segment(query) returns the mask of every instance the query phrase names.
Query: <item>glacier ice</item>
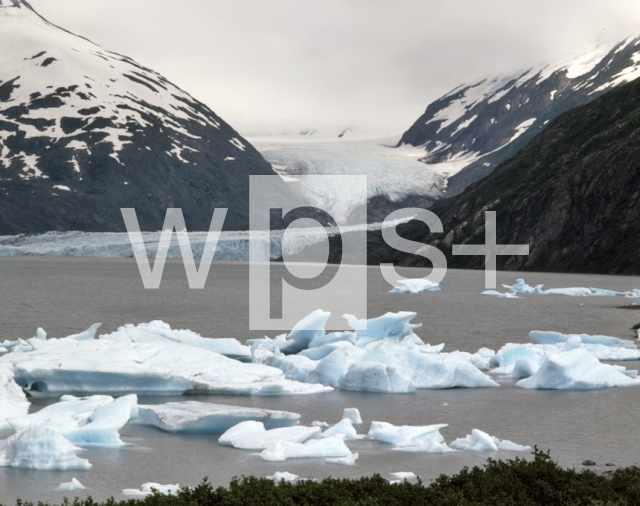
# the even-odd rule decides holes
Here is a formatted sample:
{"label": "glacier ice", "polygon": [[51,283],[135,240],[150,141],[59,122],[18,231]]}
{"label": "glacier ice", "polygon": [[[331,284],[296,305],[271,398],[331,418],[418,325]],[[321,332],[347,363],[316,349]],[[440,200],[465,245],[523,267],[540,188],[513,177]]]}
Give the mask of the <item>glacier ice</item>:
{"label": "glacier ice", "polygon": [[271,476],[267,476],[267,479],[273,480],[274,482],[279,483],[280,481],[284,481],[290,483],[294,483],[300,476],[292,473],[286,472],[277,472]]}
{"label": "glacier ice", "polygon": [[311,424],[312,427],[328,428],[329,426],[330,425],[326,422],[322,421],[313,421]]}
{"label": "glacier ice", "polygon": [[365,436],[359,435],[353,426],[352,421],[348,418],[343,418],[340,422],[329,428],[322,433],[322,437],[332,437],[337,435],[341,435],[345,441],[361,439]]}
{"label": "glacier ice", "polygon": [[57,488],[57,490],[66,491],[83,490],[87,488],[81,484],[76,478],[71,478],[73,479],[69,482],[64,482],[60,484]]}
{"label": "glacier ice", "polygon": [[475,451],[495,451],[499,450],[520,451],[530,450],[530,446],[525,446],[519,445],[508,440],[501,441],[478,429],[472,429],[472,433],[463,438],[457,439],[450,443],[450,447],[458,450]]}
{"label": "glacier ice", "polygon": [[415,392],[416,388],[411,379],[404,371],[401,367],[389,366],[378,362],[368,361],[361,361],[351,365],[348,370],[345,376],[341,387],[346,390],[350,390],[383,393],[408,393]]}
{"label": "glacier ice", "polygon": [[566,349],[548,355],[537,371],[531,376],[517,382],[516,386],[532,389],[562,389],[585,390],[640,385],[639,381],[624,373],[624,368],[616,367],[602,363],[585,349],[580,347],[580,340],[579,336],[573,336],[563,345]]}
{"label": "glacier ice", "polygon": [[630,291],[622,292],[611,290],[597,288],[577,287],[555,288],[544,290],[542,283],[533,287],[525,283],[524,279],[519,278],[514,285],[501,285],[514,294],[519,293],[542,294],[556,294],[572,296],[622,296],[634,298],[640,297],[640,291],[636,289]]}
{"label": "glacier ice", "polygon": [[303,443],[287,441],[279,441],[264,449],[260,454],[263,459],[269,461],[282,461],[293,458],[315,458],[320,457],[327,458],[334,458],[347,457],[351,456],[351,452],[344,442],[343,438],[339,436],[333,436],[321,439],[310,439]]}
{"label": "glacier ice", "polygon": [[512,292],[508,292],[502,293],[498,291],[494,290],[485,290],[480,294],[485,295],[494,296],[498,298],[519,298],[516,294]]}
{"label": "glacier ice", "polygon": [[553,344],[564,343],[573,335],[578,335],[583,344],[590,344],[631,349],[636,349],[637,345],[633,341],[620,339],[615,337],[583,334],[563,334],[558,332],[548,331],[540,331],[534,330],[529,333],[530,340],[535,344]]}
{"label": "glacier ice", "polygon": [[122,395],[132,393],[151,395],[181,394],[187,392],[244,395],[267,395],[304,394],[331,391],[332,387],[297,382],[286,379],[280,369],[253,363],[243,363],[209,350],[188,345],[166,342],[131,342],[109,339],[79,341],[75,340],[61,339],[42,341],[39,348],[28,351],[8,353],[0,356],[0,365],[10,369],[15,374],[15,380],[26,392],[35,397],[50,397],[65,394],[81,395],[100,394]]}
{"label": "glacier ice", "polygon": [[138,417],[131,420],[132,424],[153,426],[168,432],[181,433],[223,433],[240,422],[252,420],[261,422],[266,429],[295,426],[300,418],[299,414],[283,411],[279,411],[257,408],[216,404],[194,401],[185,401],[183,402],[173,402],[155,405],[138,405]]}
{"label": "glacier ice", "polygon": [[330,463],[342,465],[355,465],[359,457],[359,453],[355,452],[345,457],[341,457],[327,458],[325,460],[326,463]]}
{"label": "glacier ice", "polygon": [[[193,346],[215,352],[228,357],[240,360],[251,360],[251,355],[249,347],[241,344],[237,339],[229,338],[205,338],[190,330],[172,330],[169,324],[159,320],[155,320],[150,322],[137,325],[127,324],[118,328],[114,333],[101,335],[100,339],[140,343],[154,342],[159,343],[175,343]],[[93,336],[88,338],[93,339]]]}
{"label": "glacier ice", "polygon": [[345,408],[343,411],[343,419],[350,419],[353,425],[361,424],[363,423],[359,410],[356,408]]}
{"label": "glacier ice", "polygon": [[134,497],[143,498],[151,494],[155,491],[161,494],[167,495],[172,494],[177,494],[180,489],[179,483],[174,485],[170,484],[163,485],[158,483],[149,482],[142,485],[140,489],[123,489],[122,492],[125,495]]}
{"label": "glacier ice", "polygon": [[411,451],[423,451],[429,453],[441,453],[451,451],[445,442],[443,437],[439,432],[441,428],[447,427],[447,424],[438,424],[426,426],[395,426],[386,422],[372,421],[368,435],[379,442],[391,444],[401,449],[407,449]]}
{"label": "glacier ice", "polygon": [[1,365],[0,366],[0,430],[11,429],[11,425],[7,422],[8,418],[26,415],[29,409],[30,403],[22,389],[17,384],[14,380],[14,375],[12,371]]}
{"label": "glacier ice", "polygon": [[137,417],[137,395],[128,395],[115,400],[109,396],[101,395],[79,398],[69,395],[61,396],[61,401],[48,406],[33,414],[8,418],[8,422],[14,430],[19,431],[28,427],[37,426],[45,426],[57,429],[68,440],[76,445],[119,446],[124,444],[120,439],[118,431],[132,418]]}
{"label": "glacier ice", "polygon": [[9,467],[25,469],[62,471],[67,470],[88,470],[91,466],[88,460],[79,458],[76,454],[82,450],[66,439],[59,430],[52,427],[42,426],[30,426],[17,432],[8,438],[0,442],[0,467]]}
{"label": "glacier ice", "polygon": [[425,278],[418,278],[414,279],[405,279],[396,281],[397,286],[390,290],[391,293],[409,293],[430,292],[441,291],[439,283],[435,283]]}
{"label": "glacier ice", "polygon": [[389,474],[400,480],[410,480],[415,479],[418,477],[412,472],[394,472]]}
{"label": "glacier ice", "polygon": [[302,443],[312,438],[316,438],[320,437],[321,427],[312,427],[298,426],[278,428],[267,430],[262,422],[254,421],[244,421],[232,427],[222,434],[218,440],[219,444],[226,446],[232,446],[237,449],[254,450],[262,450],[277,443]]}
{"label": "glacier ice", "polygon": [[409,323],[418,313],[401,311],[396,313],[389,312],[379,317],[370,319],[357,319],[354,315],[345,314],[344,317],[351,328],[355,329],[356,335],[356,346],[363,348],[368,344],[375,341],[386,341],[399,343],[407,337],[414,335],[413,330],[422,326],[419,324],[411,324]]}

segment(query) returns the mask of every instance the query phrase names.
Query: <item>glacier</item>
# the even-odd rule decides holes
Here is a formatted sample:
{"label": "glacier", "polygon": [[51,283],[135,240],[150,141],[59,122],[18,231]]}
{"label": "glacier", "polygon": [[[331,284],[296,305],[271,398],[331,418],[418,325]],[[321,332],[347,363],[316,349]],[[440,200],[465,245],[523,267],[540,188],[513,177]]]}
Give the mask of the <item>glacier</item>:
{"label": "glacier", "polygon": [[132,424],[152,426],[168,432],[179,433],[217,433],[221,434],[243,421],[255,421],[263,423],[264,427],[268,429],[295,426],[302,415],[290,412],[247,407],[216,404],[194,401],[185,401],[183,402],[173,402],[155,405],[138,405],[138,417],[129,420]]}
{"label": "glacier", "polygon": [[83,450],[64,438],[60,431],[52,427],[42,426],[30,426],[17,432],[8,438],[0,442],[0,467],[10,467],[23,469],[64,471],[69,470],[88,470],[92,465],[85,459],[79,458],[76,454]]}

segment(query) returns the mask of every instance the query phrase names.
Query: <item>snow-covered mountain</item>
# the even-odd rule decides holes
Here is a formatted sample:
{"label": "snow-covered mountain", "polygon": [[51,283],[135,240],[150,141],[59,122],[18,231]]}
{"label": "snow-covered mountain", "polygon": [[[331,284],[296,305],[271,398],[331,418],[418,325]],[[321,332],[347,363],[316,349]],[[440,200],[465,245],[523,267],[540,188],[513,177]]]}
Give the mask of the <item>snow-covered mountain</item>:
{"label": "snow-covered mountain", "polygon": [[119,207],[135,207],[143,230],[157,230],[162,226],[166,207],[182,207],[188,228],[207,231],[214,207],[229,207],[225,229],[242,229],[248,226],[248,179],[250,174],[275,174],[270,166],[253,147],[209,108],[156,73],[125,56],[108,51],[45,20],[25,0],[0,0],[0,235],[55,230],[120,231],[125,229]]}
{"label": "snow-covered mountain", "polygon": [[468,85],[462,85],[430,104],[423,115],[403,134],[398,145],[421,146],[425,152],[421,160],[428,164],[459,161],[466,167],[449,179],[447,195],[451,196],[461,192],[466,186],[488,174],[499,163],[514,154],[546,126],[548,122],[569,108],[589,102],[616,86],[640,77],[640,34],[635,34],[614,46],[596,46],[577,56],[572,56],[550,65],[524,70],[513,75],[496,77]]}

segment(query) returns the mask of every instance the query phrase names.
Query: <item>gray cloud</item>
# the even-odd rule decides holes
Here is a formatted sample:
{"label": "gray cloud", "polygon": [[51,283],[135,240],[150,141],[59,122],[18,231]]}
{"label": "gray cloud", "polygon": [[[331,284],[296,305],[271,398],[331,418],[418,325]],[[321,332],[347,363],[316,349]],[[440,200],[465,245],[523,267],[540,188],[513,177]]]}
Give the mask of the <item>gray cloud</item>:
{"label": "gray cloud", "polygon": [[393,134],[403,132],[423,111],[427,103],[459,84],[489,75],[517,70],[580,51],[593,41],[612,43],[640,28],[640,4],[635,0],[464,0],[436,1],[326,0],[322,2],[303,0],[76,0],[31,0],[32,5],[49,20],[110,49],[127,55],[161,73],[205,103],[246,136],[309,127],[318,128],[367,127]]}

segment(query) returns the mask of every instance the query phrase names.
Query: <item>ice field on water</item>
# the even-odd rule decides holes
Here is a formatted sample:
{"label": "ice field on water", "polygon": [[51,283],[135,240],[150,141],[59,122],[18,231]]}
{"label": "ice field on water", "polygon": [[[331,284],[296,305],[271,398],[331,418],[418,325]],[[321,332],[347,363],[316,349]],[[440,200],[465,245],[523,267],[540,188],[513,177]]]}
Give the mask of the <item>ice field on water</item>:
{"label": "ice field on water", "polygon": [[[0,257],[3,287],[0,296],[3,330],[0,340],[26,339],[0,357],[1,363],[11,362],[25,388],[46,374],[46,359],[66,347],[99,346],[113,347],[111,365],[125,365],[132,350],[154,349],[154,358],[138,365],[156,369],[155,384],[171,384],[174,391],[144,391],[145,382],[128,392],[115,385],[110,392],[92,391],[58,381],[59,390],[32,392],[29,417],[14,390],[14,423],[25,444],[62,437],[49,448],[61,458],[58,472],[0,467],[2,502],[11,503],[15,498],[59,500],[63,495],[91,495],[95,498],[124,497],[122,489],[139,489],[145,483],[195,485],[206,475],[216,484],[225,484],[235,475],[269,476],[286,471],[302,477],[361,476],[377,472],[391,480],[399,478],[391,473],[410,472],[427,479],[485,461],[487,456],[506,458],[529,453],[509,444],[549,448],[562,465],[578,465],[586,459],[629,466],[637,461],[638,448],[632,433],[638,391],[634,372],[638,353],[630,327],[637,322],[637,312],[615,307],[634,303],[638,299],[621,296],[570,296],[559,294],[517,293],[517,299],[482,296],[484,272],[450,270],[437,292],[393,293],[376,268],[369,268],[369,318],[403,311],[417,314],[395,316],[395,328],[405,329],[382,341],[354,331],[346,318],[342,338],[306,334],[302,328],[281,341],[265,341],[263,332],[248,331],[248,264],[236,262],[214,262],[205,290],[189,290],[181,261],[168,261],[160,290],[144,291],[134,261],[127,259],[82,259],[39,257]],[[624,277],[529,273],[524,278],[531,287],[544,283],[544,289],[579,287],[634,293],[634,278]],[[578,370],[578,383],[551,386],[543,383],[576,361],[591,360],[590,369],[607,368],[590,380],[628,388],[577,390],[586,375]],[[171,381],[159,376],[158,349],[164,347],[218,358],[183,368]],[[163,339],[150,339],[139,324],[161,319],[173,329],[189,329],[205,337],[224,338],[213,343],[192,333],[165,333]],[[384,391],[365,371],[381,367],[400,378],[394,394],[354,391],[364,389]],[[231,385],[214,373],[220,367],[232,372],[249,395],[222,395]],[[453,383],[434,385],[419,370],[450,371]],[[330,361],[315,369],[336,350],[344,349],[347,369],[338,374]],[[9,358],[41,354],[40,370]],[[358,408],[364,424],[342,420],[344,408]],[[518,287],[516,273],[498,273],[498,283]],[[5,463],[18,455],[15,444],[3,442]],[[274,393],[293,395],[265,395],[264,384],[278,383]],[[260,358],[248,363],[246,340]],[[74,478],[86,489],[57,491],[60,483],[76,489]],[[37,433],[44,419],[55,435]],[[95,396],[85,400],[59,396],[65,393]],[[218,438],[231,425],[236,429],[219,444]],[[407,269],[402,274],[417,278],[423,271]],[[42,326],[49,336],[30,340]],[[1,439],[17,439],[12,430],[4,430]],[[515,385],[520,381],[532,381],[538,375],[537,385]],[[333,392],[308,393],[328,387],[333,380]],[[117,329],[127,323],[138,325],[125,332]],[[480,349],[503,350],[493,357]],[[74,338],[57,342],[53,338],[75,334]],[[307,378],[315,372],[323,386]],[[104,325],[81,334],[97,321]],[[413,370],[409,358],[422,360]],[[293,345],[301,349],[275,351]],[[202,394],[180,395],[194,389]],[[614,341],[595,336],[614,336]]]}

